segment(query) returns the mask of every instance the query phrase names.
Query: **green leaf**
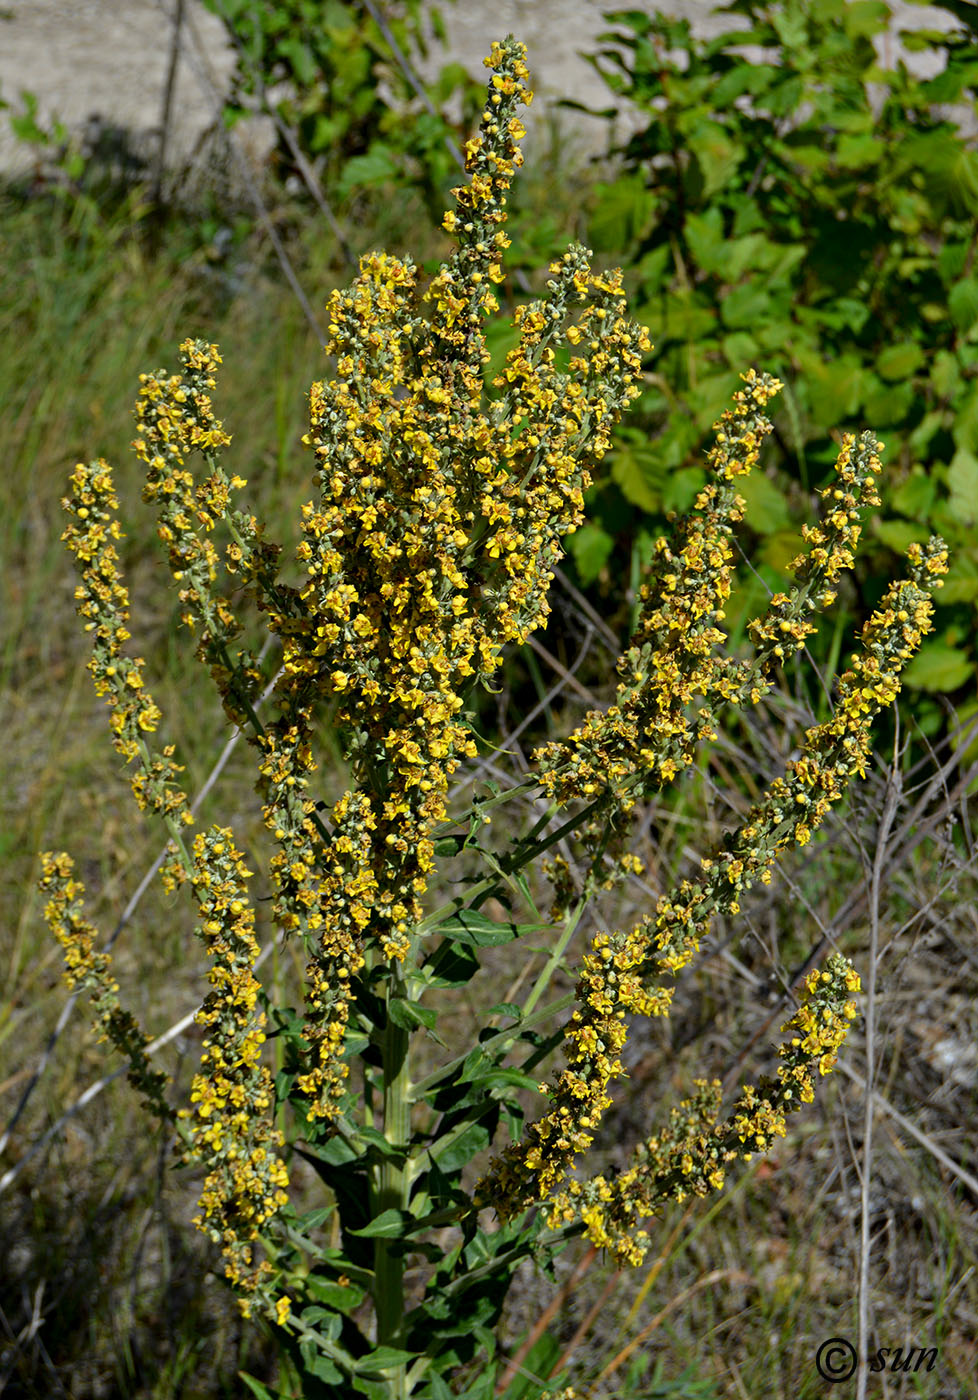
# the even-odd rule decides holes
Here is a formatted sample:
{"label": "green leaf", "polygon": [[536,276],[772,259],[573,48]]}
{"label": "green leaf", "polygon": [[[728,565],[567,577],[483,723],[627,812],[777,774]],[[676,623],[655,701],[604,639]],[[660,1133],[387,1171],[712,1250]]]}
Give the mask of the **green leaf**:
{"label": "green leaf", "polygon": [[414,1218],[407,1210],[387,1209],[370,1221],[369,1224],[359,1229],[349,1230],[350,1235],[368,1238],[398,1239],[404,1236],[407,1227],[414,1223]]}
{"label": "green leaf", "polygon": [[721,210],[715,205],[701,213],[692,211],[687,217],[684,229],[686,240],[697,264],[703,271],[713,274],[724,270],[727,245],[723,235],[723,218]]}
{"label": "green leaf", "polygon": [[637,266],[637,270],[643,295],[650,297],[660,292],[668,276],[666,269],[671,257],[671,249],[667,242],[643,255]]}
{"label": "green leaf", "polygon": [[844,7],[843,19],[846,32],[850,38],[857,38],[861,36],[872,36],[886,28],[891,13],[890,6],[882,0],[853,0]]}
{"label": "green leaf", "polygon": [[678,470],[671,474],[663,493],[662,508],[669,512],[683,513],[692,506],[698,493],[706,482],[706,473],[702,467],[691,467]]}
{"label": "green leaf", "polygon": [[480,964],[472,949],[458,943],[443,942],[425,963],[424,970],[427,985],[433,988],[445,988],[461,986],[471,980],[480,969]]}
{"label": "green leaf", "polygon": [[466,846],[468,838],[460,834],[453,834],[433,842],[434,854],[441,857],[453,857],[459,854]]}
{"label": "green leaf", "polygon": [[417,1359],[416,1353],[387,1346],[375,1347],[369,1356],[359,1359],[355,1369],[357,1375],[368,1376],[392,1367],[409,1364]]}
{"label": "green leaf", "polygon": [[333,1280],[310,1274],[303,1282],[306,1293],[318,1302],[324,1304],[339,1313],[348,1314],[359,1307],[366,1295],[365,1289],[353,1284],[344,1286]]}
{"label": "green leaf", "polygon": [[771,292],[765,280],[756,278],[728,292],[721,300],[720,309],[724,325],[732,330],[753,328],[763,319],[771,301]]}
{"label": "green leaf", "polygon": [[701,118],[680,125],[686,125],[686,148],[697,163],[703,179],[703,187],[699,198],[706,200],[718,191],[724,189],[735,176],[744,154],[744,147],[731,137],[730,133],[716,121]]}
{"label": "green leaf", "polygon": [[256,1379],[243,1371],[238,1371],[239,1379],[243,1380],[250,1391],[259,1400],[287,1400],[286,1396],[278,1390],[273,1391]]}
{"label": "green leaf", "polygon": [[885,385],[871,370],[864,371],[863,386],[862,412],[866,420],[872,423],[878,431],[889,425],[902,424],[913,406],[917,401],[917,394],[912,379],[905,379],[901,383]]}
{"label": "green leaf", "polygon": [[940,349],[934,356],[931,366],[930,382],[939,397],[948,399],[954,396],[960,383],[961,373],[959,362],[954,353],[945,349]]}
{"label": "green leaf", "polygon": [[900,554],[904,554],[911,543],[925,544],[930,533],[926,527],[907,520],[873,520],[873,533],[889,548]]}
{"label": "green leaf", "polygon": [[736,490],[746,500],[745,523],[758,534],[769,535],[787,526],[790,518],[787,500],[781,490],[762,472],[752,472],[748,477],[736,479]]}
{"label": "green leaf", "polygon": [[906,341],[883,349],[877,357],[876,368],[883,378],[892,381],[903,380],[915,372],[924,359],[922,348],[914,341]]}
{"label": "green leaf", "polygon": [[304,1233],[320,1227],[335,1214],[336,1207],[334,1203],[324,1207],[320,1208],[295,1216],[295,1226]]}
{"label": "green leaf", "polygon": [[958,402],[953,424],[953,434],[956,446],[960,452],[970,455],[978,452],[978,384],[972,384],[963,396]]}
{"label": "green leaf", "polygon": [[524,934],[551,927],[549,923],[544,924],[520,925],[498,922],[475,910],[467,909],[461,911],[454,917],[438,925],[435,931],[452,941],[474,947],[495,946],[503,945]]}
{"label": "green leaf", "polygon": [[489,1145],[490,1137],[489,1130],[479,1123],[471,1123],[463,1133],[440,1151],[435,1143],[431,1149],[432,1156],[442,1172],[448,1174],[461,1168]]}
{"label": "green leaf", "polygon": [[859,357],[851,352],[843,354],[829,361],[804,349],[797,352],[806,376],[804,383],[811,405],[811,413],[819,426],[836,427],[840,417],[855,415],[863,398],[865,372]]}
{"label": "green leaf", "polygon": [[309,46],[296,36],[291,36],[284,39],[279,45],[279,54],[290,66],[295,79],[303,88],[311,85],[317,77],[318,67],[315,56]]}
{"label": "green leaf", "polygon": [[946,693],[955,691],[971,677],[973,672],[972,660],[962,650],[937,641],[925,642],[913,660],[902,673],[902,680],[906,685],[931,692]]}
{"label": "green leaf", "polygon": [[421,1007],[418,1003],[394,997],[388,1005],[388,1014],[392,1022],[401,1029],[409,1031],[420,1025],[430,1030],[437,1024],[437,1012],[432,1008]]}
{"label": "green leaf", "polygon": [[644,233],[655,208],[655,196],[646,187],[644,175],[621,177],[611,184],[598,183],[595,187],[596,207],[588,221],[588,241],[595,251],[620,253]]}
{"label": "green leaf", "polygon": [[978,280],[970,278],[960,280],[952,287],[948,297],[948,306],[954,323],[962,333],[967,334],[978,321]]}
{"label": "green leaf", "polygon": [[[668,467],[658,453],[658,444],[651,445],[643,450],[634,451],[628,443],[623,443],[615,450],[610,463],[612,480],[619,486],[626,501],[646,513],[653,514],[661,510],[662,492],[668,477]],[[609,536],[609,555],[614,542]],[[572,546],[576,536],[571,536]],[[600,563],[606,561],[607,553]]]}
{"label": "green leaf", "polygon": [[841,167],[848,170],[861,170],[879,163],[886,149],[886,144],[870,133],[860,133],[856,134],[844,133],[839,139],[835,154],[836,163]]}
{"label": "green leaf", "polygon": [[398,175],[398,168],[390,151],[382,145],[375,144],[367,153],[352,157],[344,166],[337,183],[337,190],[340,196],[346,198],[353,190],[382,184]]}
{"label": "green leaf", "polygon": [[954,456],[948,470],[947,481],[951,493],[948,508],[952,516],[961,523],[967,526],[973,525],[978,519],[978,458],[969,451],[960,449]]}
{"label": "green leaf", "polygon": [[[760,232],[751,232],[741,237],[727,240],[725,261],[720,270],[726,283],[736,283],[748,269],[755,271],[768,268],[777,261],[785,261],[781,256],[782,250],[778,245],[770,242]],[[763,280],[766,287],[770,281],[769,277],[765,276]]]}
{"label": "green leaf", "polygon": [[[894,508],[910,519],[924,520],[928,515],[936,493],[936,484],[921,468],[915,468],[910,475],[892,495],[891,502]],[[942,602],[945,595],[942,589]]]}
{"label": "green leaf", "polygon": [[661,312],[658,305],[651,303],[639,313],[638,318],[651,327],[656,327],[655,333],[666,339],[677,340],[685,344],[700,340],[716,328],[717,314],[712,306],[705,305],[698,301],[694,292],[668,292],[664,299],[665,306]]}
{"label": "green leaf", "polygon": [[360,1136],[367,1143],[378,1150],[382,1156],[394,1157],[403,1156],[405,1150],[394,1145],[378,1130],[369,1126],[362,1126],[358,1130]]}
{"label": "green leaf", "polygon": [[760,545],[758,558],[765,564],[777,570],[779,574],[788,576],[790,563],[801,553],[807,552],[807,547],[799,531],[792,529],[782,529],[768,535]]}
{"label": "green leaf", "polygon": [[775,283],[787,281],[790,274],[800,262],[806,258],[809,250],[805,244],[794,244],[786,247],[779,245],[780,256],[769,268],[767,276],[768,285],[772,287]]}
{"label": "green leaf", "polygon": [[589,586],[598,577],[614,548],[614,542],[611,536],[597,524],[586,522],[569,536],[568,548],[574,560],[581,579],[585,586]]}
{"label": "green leaf", "polygon": [[950,605],[956,603],[971,603],[978,599],[978,559],[974,552],[967,552],[958,546],[951,555],[948,572],[944,577],[944,587],[940,590],[939,600],[942,605]]}
{"label": "green leaf", "polygon": [[735,368],[739,371],[746,365],[752,364],[757,358],[759,353],[759,345],[754,336],[745,331],[735,331],[723,337],[722,344],[723,351],[731,368]]}

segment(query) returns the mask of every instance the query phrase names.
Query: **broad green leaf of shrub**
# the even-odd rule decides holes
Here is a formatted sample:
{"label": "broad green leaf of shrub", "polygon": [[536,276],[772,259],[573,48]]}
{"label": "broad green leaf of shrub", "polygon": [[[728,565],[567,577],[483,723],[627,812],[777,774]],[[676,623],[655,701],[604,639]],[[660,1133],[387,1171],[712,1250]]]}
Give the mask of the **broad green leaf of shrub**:
{"label": "broad green leaf of shrub", "polygon": [[708,199],[717,191],[724,188],[739,166],[743,157],[743,148],[733,140],[723,126],[714,121],[703,120],[692,124],[686,131],[686,148],[698,166],[702,180],[701,197]]}
{"label": "broad green leaf of shrub", "polygon": [[953,429],[954,441],[959,450],[964,450],[969,453],[978,452],[978,384],[972,384],[968,389],[963,399],[959,400],[959,405],[954,418]]}
{"label": "broad green leaf of shrub", "polygon": [[893,493],[890,499],[893,507],[906,517],[916,520],[925,519],[936,494],[936,485],[920,466],[914,468],[910,475]]}
{"label": "broad green leaf of shrub", "polygon": [[642,292],[649,297],[658,292],[662,288],[666,273],[666,268],[671,260],[671,249],[667,243],[646,253],[639,261],[637,267]]}
{"label": "broad green leaf of shrub", "polygon": [[952,516],[964,525],[974,525],[978,519],[978,458],[972,452],[962,449],[955,454],[948,469],[947,482],[950,492],[948,508]]}
{"label": "broad green leaf of shrub", "polygon": [[851,352],[831,362],[825,362],[805,352],[799,356],[806,374],[805,385],[807,390],[812,417],[822,427],[829,428],[837,423],[840,415],[854,415],[859,408],[865,391],[866,377],[865,371],[857,356]]}
{"label": "broad green leaf of shrub", "polygon": [[788,503],[781,489],[762,472],[754,471],[748,476],[737,481],[737,490],[746,502],[744,522],[758,534],[770,535],[788,525],[790,515]]}
{"label": "broad green leaf of shrub", "polygon": [[569,551],[574,560],[579,576],[586,587],[595,581],[614,549],[614,539],[600,526],[593,523],[585,523],[569,537],[568,544]]}
{"label": "broad green leaf of shrub", "polygon": [[700,467],[691,467],[678,470],[670,474],[663,492],[663,509],[667,512],[684,512],[690,508],[706,480],[706,471]]}
{"label": "broad green leaf of shrub", "polygon": [[732,330],[749,328],[763,320],[771,302],[770,288],[763,279],[755,279],[731,290],[724,298],[721,304],[721,313],[724,325]]}
{"label": "broad green leaf of shrub", "polygon": [[873,533],[889,548],[898,552],[905,551],[911,543],[925,543],[928,537],[928,531],[924,526],[907,520],[889,520],[883,521],[878,519],[873,522]]}
{"label": "broad green leaf of shrub", "polygon": [[589,219],[588,226],[589,243],[595,251],[612,251],[619,253],[644,233],[655,209],[655,196],[647,189],[643,176],[622,178],[611,184],[598,184],[594,191],[596,206]]}
{"label": "broad green leaf of shrub", "polygon": [[724,235],[722,214],[719,208],[713,207],[701,213],[691,213],[687,218],[684,231],[687,242],[693,253],[700,268],[707,272],[718,273],[727,271],[727,255],[728,243]]}
{"label": "broad green leaf of shrub", "polygon": [[961,367],[955,354],[951,350],[942,349],[934,356],[930,372],[930,383],[938,397],[949,399],[955,396],[961,384]]}
{"label": "broad green leaf of shrub", "polygon": [[978,550],[967,551],[959,549],[950,565],[948,573],[945,577],[943,593],[946,604],[963,603],[974,603],[978,597]]}
{"label": "broad green leaf of shrub", "polygon": [[724,336],[721,343],[724,354],[729,365],[734,366],[744,363],[752,363],[758,358],[760,347],[758,341],[749,333],[745,331],[734,331]]}
{"label": "broad green leaf of shrub", "polygon": [[896,345],[890,346],[881,351],[876,360],[876,367],[879,374],[888,381],[900,381],[914,373],[923,361],[923,353],[917,341],[908,340]]}
{"label": "broad green leaf of shrub", "polygon": [[916,399],[916,389],[911,379],[898,383],[884,384],[871,370],[865,369],[864,374],[864,386],[861,410],[866,420],[879,430],[903,423]]}
{"label": "broad green leaf of shrub", "polygon": [[956,283],[952,288],[948,296],[948,307],[955,325],[964,334],[969,333],[978,321],[978,280],[968,277]]}
{"label": "broad green leaf of shrub", "polygon": [[840,166],[850,169],[857,169],[878,164],[886,150],[885,144],[869,132],[859,134],[843,134],[840,138],[835,159]]}
{"label": "broad green leaf of shrub", "polygon": [[806,548],[805,542],[799,531],[792,529],[779,529],[770,534],[759,546],[758,557],[763,563],[784,576],[788,576],[790,563]]}
{"label": "broad green leaf of shrub", "polygon": [[903,683],[907,686],[935,693],[950,693],[962,686],[973,673],[973,665],[969,657],[961,650],[939,641],[930,641],[923,644],[915,657],[902,674]]}
{"label": "broad green leaf of shrub", "polygon": [[924,415],[920,422],[906,440],[915,457],[923,458],[927,456],[932,441],[937,433],[943,426],[947,415],[945,409],[941,408]]}
{"label": "broad green leaf of shrub", "polygon": [[629,435],[614,453],[611,465],[611,477],[620,487],[627,500],[641,509],[650,513],[659,511],[662,503],[662,493],[668,473],[668,468],[655,444],[650,444],[638,435]]}
{"label": "broad green leaf of shrub", "polygon": [[352,157],[344,166],[336,186],[340,196],[345,197],[355,189],[382,184],[396,177],[398,173],[398,167],[390,150],[381,145],[374,145],[366,154]]}

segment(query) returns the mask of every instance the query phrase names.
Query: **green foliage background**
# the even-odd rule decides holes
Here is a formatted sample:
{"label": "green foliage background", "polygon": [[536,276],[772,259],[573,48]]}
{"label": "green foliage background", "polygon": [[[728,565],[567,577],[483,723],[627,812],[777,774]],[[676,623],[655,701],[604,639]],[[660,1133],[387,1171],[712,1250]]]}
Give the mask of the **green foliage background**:
{"label": "green foliage background", "polygon": [[[761,583],[777,590],[811,512],[812,489],[825,480],[842,431],[873,427],[885,445],[884,505],[861,557],[855,615],[864,616],[882,593],[898,552],[937,529],[947,539],[953,564],[938,610],[938,630],[906,673],[907,686],[970,701],[974,691],[978,554],[978,282],[974,261],[978,228],[978,150],[934,110],[940,103],[974,103],[978,71],[978,6],[945,4],[967,27],[967,33],[904,32],[908,49],[946,51],[945,70],[928,81],[879,67],[871,39],[887,26],[888,7],[876,0],[790,0],[779,9],[755,0],[734,0],[721,13],[745,15],[751,29],[695,40],[687,23],[620,9],[604,16],[618,27],[601,37],[616,44],[589,58],[618,98],[648,117],[647,125],[621,148],[622,174],[597,187],[587,228],[590,246],[630,268],[636,314],[649,325],[655,345],[652,381],[590,493],[589,526],[570,542],[581,577],[588,584],[608,568],[616,579],[646,553],[668,512],[685,508],[704,479],[700,463],[705,439],[744,365],[758,363],[786,383],[766,472],[751,476],[744,489]],[[731,48],[749,41],[769,50],[768,61],[747,65]],[[937,705],[922,703],[918,716],[932,733],[941,719]],[[869,84],[886,89],[878,117],[870,105]],[[740,598],[741,615],[756,604],[757,580]],[[827,663],[831,637],[815,652]],[[685,70],[667,50],[687,55]]]}

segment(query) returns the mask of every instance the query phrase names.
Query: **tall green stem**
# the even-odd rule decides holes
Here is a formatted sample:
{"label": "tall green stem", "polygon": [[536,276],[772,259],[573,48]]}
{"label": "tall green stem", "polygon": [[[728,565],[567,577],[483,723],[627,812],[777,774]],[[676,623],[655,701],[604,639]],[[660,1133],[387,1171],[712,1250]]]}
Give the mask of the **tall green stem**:
{"label": "tall green stem", "polygon": [[[410,1120],[409,1033],[395,1024],[390,1015],[391,1001],[407,996],[401,965],[395,961],[391,965],[386,997],[388,1013],[382,1040],[383,1077],[383,1132],[387,1142],[399,1149],[398,1155],[385,1158],[374,1170],[373,1219],[388,1209],[407,1210],[411,1179],[407,1160]],[[377,1327],[377,1346],[403,1346],[404,1290],[404,1256],[390,1252],[392,1241],[378,1237],[374,1251],[374,1298]],[[390,1386],[390,1400],[405,1400],[409,1393],[405,1365],[390,1367],[386,1373]]]}

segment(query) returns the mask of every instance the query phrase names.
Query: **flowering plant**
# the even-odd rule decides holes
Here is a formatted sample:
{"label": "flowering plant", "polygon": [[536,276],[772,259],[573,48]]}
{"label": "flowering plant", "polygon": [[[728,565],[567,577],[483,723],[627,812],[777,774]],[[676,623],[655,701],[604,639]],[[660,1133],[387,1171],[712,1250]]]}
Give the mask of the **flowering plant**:
{"label": "flowering plant", "polygon": [[[629,814],[690,767],[723,706],[755,704],[772,689],[774,668],[801,648],[854,556],[861,508],[877,504],[878,444],[871,433],[845,438],[820,525],[807,527],[793,586],[749,626],[755,654],[742,660],[719,653],[743,478],[771,426],[762,411],[780,383],[751,369],[717,428],[710,480],[668,539],[659,539],[613,707],[535,752],[530,779],[449,811],[450,777],[478,752],[466,700],[548,616],[547,589],[613,424],[635,397],[648,334],[626,316],[620,273],[595,274],[579,245],[552,266],[543,297],[515,311],[520,338],[486,396],[484,317],[497,309],[507,188],[520,161],[518,104],[530,101],[522,44],[494,43],[481,133],[467,144],[468,179],[443,223],[457,247],[418,300],[414,265],[380,253],[365,257],[352,287],[331,295],[328,352],[336,356],[336,380],[312,385],[309,445],[316,458],[318,499],[302,507],[299,587],[279,579],[278,550],[230,495],[246,484],[220,465],[228,439],[211,406],[220,354],[201,340],[181,345],[182,372],[141,375],[136,444],[184,613],[231,719],[255,746],[264,819],[276,846],[270,865],[274,925],[306,955],[304,1014],[274,1005],[254,974],[257,953],[248,866],[229,827],[197,832],[171,746],[151,747],[161,716],[144,683],[142,661],[127,656],[129,595],[118,574],[116,500],[106,462],[74,468],[65,539],[82,572],[76,596],[94,647],[90,667],[140,806],[168,827],[167,888],[190,885],[212,987],[196,1018],[206,1033],[188,1107],[174,1109],[83,911],[83,892],[67,853],[42,856],[47,919],[64,950],[68,981],[91,992],[100,1029],[126,1056],[147,1105],[175,1135],[179,1161],[205,1168],[198,1223],[219,1247],[242,1309],[274,1320],[313,1394],[443,1398],[492,1394],[496,1320],[519,1262],[547,1259],[578,1234],[626,1265],[641,1262],[661,1203],[719,1190],[731,1165],[769,1147],[830,1068],[856,1010],[859,976],[840,954],[810,973],[779,1050],[779,1066],[722,1107],[719,1083],[702,1080],[616,1176],[579,1170],[610,1102],[632,1016],[668,1016],[677,974],[692,961],[714,915],[730,913],[792,843],[804,844],[867,761],[870,722],[898,693],[900,672],[931,625],[930,591],[947,567],[941,540],[910,548],[907,576],[893,583],[864,631],[831,719],[806,731],[799,755],[714,852],[631,930],[594,933],[578,964],[575,993],[544,1002],[593,894],[640,863],[624,850]],[[472,1044],[415,1079],[418,1046],[430,1054],[447,996],[479,972],[480,951],[548,930],[545,960],[522,1003],[493,1006]],[[221,566],[257,603],[283,650],[270,720],[258,716],[266,677],[257,653],[233,646],[243,627],[215,585]],[[318,707],[331,699],[354,781],[328,811],[313,796],[312,727]],[[550,801],[546,816],[501,858],[478,839],[494,807],[540,789]],[[478,852],[491,873],[426,916],[421,903],[438,865],[465,850]],[[572,831],[581,833],[585,874],[577,883],[564,857],[543,865],[556,897],[548,915],[535,906],[523,870]],[[301,1156],[325,1184],[325,1206],[302,1214],[289,1198],[289,1162]],[[527,924],[489,918],[485,901],[508,890],[532,906]],[[275,1079],[261,1059],[271,1022],[288,1053]],[[531,1071],[561,1042],[568,1063],[540,1085]],[[526,1127],[522,1094],[541,1092],[546,1108]],[[229,534],[222,561],[210,535],[220,521]],[[199,453],[210,473],[198,484],[186,465]],[[501,1121],[513,1140],[486,1157]],[[538,1029],[571,1012],[549,1041]],[[554,829],[559,812],[585,803]]]}

